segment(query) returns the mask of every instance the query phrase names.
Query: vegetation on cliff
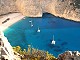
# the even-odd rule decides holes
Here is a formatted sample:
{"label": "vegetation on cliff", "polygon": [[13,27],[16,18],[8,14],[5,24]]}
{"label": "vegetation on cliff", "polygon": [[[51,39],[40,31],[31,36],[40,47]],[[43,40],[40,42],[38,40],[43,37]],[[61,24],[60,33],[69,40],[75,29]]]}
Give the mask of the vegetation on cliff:
{"label": "vegetation on cliff", "polygon": [[21,60],[29,60],[27,59],[32,60],[57,60],[53,55],[48,53],[48,52],[36,49],[30,47],[32,46],[28,45],[28,50],[24,49],[23,51],[20,46],[13,47],[13,49],[15,52],[16,54],[16,51],[21,58]]}

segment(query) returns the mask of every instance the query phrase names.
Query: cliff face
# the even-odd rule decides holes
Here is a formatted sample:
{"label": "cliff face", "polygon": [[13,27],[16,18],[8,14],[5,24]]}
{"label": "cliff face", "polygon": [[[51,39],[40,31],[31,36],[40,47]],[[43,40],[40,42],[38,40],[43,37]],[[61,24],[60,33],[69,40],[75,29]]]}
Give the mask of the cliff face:
{"label": "cliff face", "polygon": [[[80,5],[79,0],[5,0],[7,1],[3,0],[0,0],[0,1],[4,1],[1,3],[0,2],[1,9],[0,10],[0,14],[4,14],[8,12],[18,12],[18,11],[22,13],[23,15],[31,17],[38,17],[42,16],[43,13],[46,12],[50,13],[56,16],[63,17],[69,19],[75,20],[76,21],[80,21]],[[6,4],[3,4],[4,3]],[[2,8],[3,7],[5,8]]]}
{"label": "cliff face", "polygon": [[63,53],[58,56],[58,60],[80,60],[80,52],[76,51],[67,51]]}
{"label": "cliff face", "polygon": [[24,15],[32,17],[37,17],[42,16],[42,9],[39,3],[41,3],[37,1],[39,0],[16,0],[16,5],[21,13]]}
{"label": "cliff face", "polygon": [[17,10],[15,3],[15,0],[0,0],[0,15],[2,15],[6,14],[10,12],[18,12],[18,8]]}

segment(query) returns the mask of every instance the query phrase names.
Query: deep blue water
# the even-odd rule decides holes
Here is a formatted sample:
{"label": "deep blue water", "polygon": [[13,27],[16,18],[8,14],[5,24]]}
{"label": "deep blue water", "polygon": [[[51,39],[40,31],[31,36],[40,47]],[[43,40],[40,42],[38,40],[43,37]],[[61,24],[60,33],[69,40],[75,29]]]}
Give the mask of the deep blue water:
{"label": "deep blue water", "polygon": [[[12,46],[15,46],[20,45],[23,49],[26,48],[27,50],[27,45],[29,45],[29,43],[32,47],[37,48],[41,50],[50,51],[48,52],[56,56],[57,57],[59,53],[61,53],[67,50],[74,50],[72,51],[76,50],[80,51],[80,23],[71,21],[64,19],[53,16],[50,14],[44,14],[42,18],[32,18],[26,17],[26,19],[21,20],[14,24],[4,31],[5,35],[8,39]],[[51,45],[51,40],[53,39],[53,35],[54,35],[54,39],[56,42],[56,44],[55,45]],[[33,25],[35,26],[32,27],[30,26],[30,22],[28,21],[32,20],[33,21]],[[39,26],[41,31],[39,34],[37,31],[37,30]]]}

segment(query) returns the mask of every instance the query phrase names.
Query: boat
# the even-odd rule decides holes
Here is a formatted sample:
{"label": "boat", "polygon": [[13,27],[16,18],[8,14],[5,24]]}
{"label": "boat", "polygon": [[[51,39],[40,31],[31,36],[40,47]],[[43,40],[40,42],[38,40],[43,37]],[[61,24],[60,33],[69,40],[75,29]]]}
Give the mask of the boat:
{"label": "boat", "polygon": [[40,32],[39,26],[37,32]]}
{"label": "boat", "polygon": [[56,41],[54,39],[54,35],[53,34],[53,39],[51,43],[52,44],[56,45],[55,44]]}
{"label": "boat", "polygon": [[28,21],[31,23],[31,27],[33,27],[33,25],[32,20]]}
{"label": "boat", "polygon": [[31,23],[31,27],[33,27],[32,21]]}
{"label": "boat", "polygon": [[31,23],[32,21],[33,20],[28,21]]}

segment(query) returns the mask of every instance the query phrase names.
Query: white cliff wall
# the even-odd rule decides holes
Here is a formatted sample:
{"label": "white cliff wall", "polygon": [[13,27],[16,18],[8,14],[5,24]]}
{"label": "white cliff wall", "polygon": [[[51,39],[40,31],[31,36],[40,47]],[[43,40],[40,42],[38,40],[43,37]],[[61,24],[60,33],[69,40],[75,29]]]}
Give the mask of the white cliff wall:
{"label": "white cliff wall", "polygon": [[[80,8],[75,8],[77,7],[76,3],[74,2],[79,0],[5,0],[7,1],[3,0],[0,0],[0,4],[1,2],[0,7],[1,7],[0,10],[0,15],[3,14],[5,14],[11,12],[21,12],[23,15],[31,17],[41,17],[44,12],[47,12],[52,14],[56,16],[63,17],[69,19],[71,19],[75,21],[80,21]],[[79,7],[79,4],[78,6]]]}
{"label": "white cliff wall", "polygon": [[9,40],[5,37],[3,32],[1,30],[0,32],[0,37],[2,41],[3,44],[2,49],[5,51],[2,53],[6,53],[6,54],[9,58],[9,60],[14,60],[15,58],[14,53],[12,47],[8,41]]}

